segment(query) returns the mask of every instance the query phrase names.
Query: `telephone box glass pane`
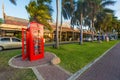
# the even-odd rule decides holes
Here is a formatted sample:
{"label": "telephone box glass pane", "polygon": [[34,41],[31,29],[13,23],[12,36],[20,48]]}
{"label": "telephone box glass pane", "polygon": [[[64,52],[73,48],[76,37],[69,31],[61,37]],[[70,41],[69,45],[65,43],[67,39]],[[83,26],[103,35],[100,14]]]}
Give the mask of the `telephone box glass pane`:
{"label": "telephone box glass pane", "polygon": [[27,54],[27,50],[26,43],[26,31],[24,31],[24,54]]}
{"label": "telephone box glass pane", "polygon": [[34,51],[35,55],[42,53],[41,52],[40,50],[41,46],[40,47],[41,41],[41,34],[39,29],[37,27],[36,30],[33,31],[34,39]]}

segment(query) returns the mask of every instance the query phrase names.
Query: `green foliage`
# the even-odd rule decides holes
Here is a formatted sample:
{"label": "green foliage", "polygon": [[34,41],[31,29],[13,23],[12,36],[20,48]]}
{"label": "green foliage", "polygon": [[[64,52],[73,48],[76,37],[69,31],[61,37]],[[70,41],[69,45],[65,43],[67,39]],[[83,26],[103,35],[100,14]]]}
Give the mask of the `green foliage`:
{"label": "green foliage", "polygon": [[35,21],[42,24],[50,30],[52,29],[49,24],[49,23],[47,22],[52,20],[51,13],[52,15],[52,9],[50,5],[51,0],[37,0],[37,4],[35,1],[29,3],[28,7],[27,5],[26,8],[27,11],[30,15],[30,21]]}
{"label": "green foliage", "polygon": [[4,51],[1,51],[0,54],[0,78],[6,80],[36,80],[36,77],[31,69],[19,69],[11,67],[8,65],[8,61],[14,56],[18,55],[19,54],[20,55],[21,54],[21,50],[8,50]]}
{"label": "green foliage", "polygon": [[[81,21],[84,23],[83,25],[88,26],[92,28],[94,28],[94,26],[95,22],[99,20],[99,22],[101,20],[102,22],[104,18],[102,17],[106,16],[107,13],[109,13],[113,14],[113,10],[112,10],[108,8],[105,7],[111,5],[115,4],[115,1],[109,0],[111,1],[107,0],[77,0],[77,1],[74,12],[73,13],[73,17],[72,15],[71,22],[72,26],[77,25],[77,26],[81,25]],[[81,20],[81,14],[83,15],[82,18],[84,19]],[[100,20],[98,18],[98,14],[100,19]],[[99,24],[98,27],[100,27]]]}
{"label": "green foliage", "polygon": [[23,34],[19,33],[14,36],[20,39],[22,39],[22,35]]}
{"label": "green foliage", "polygon": [[0,19],[0,24],[2,24],[3,23],[3,19],[1,17]]}
{"label": "green foliage", "polygon": [[96,42],[90,43],[92,42],[87,42],[85,43],[81,46],[77,44],[73,44],[61,45],[59,49],[55,49],[51,47],[45,47],[45,51],[47,51],[55,53],[61,60],[61,61],[60,65],[64,68],[73,73],[74,73],[82,68],[89,63],[94,60],[101,55],[107,50],[119,41],[111,41],[109,42],[104,42],[100,43]]}
{"label": "green foliage", "polygon": [[116,4],[115,3],[115,1],[110,0],[112,1],[106,0],[107,1],[101,0],[100,0],[97,5],[98,7],[96,11],[96,14],[93,15],[95,15],[95,19],[96,19],[94,22],[95,26],[93,27],[97,28],[95,29],[101,31],[102,32],[106,32],[110,31],[110,25],[109,24],[111,23],[113,14],[114,11],[112,9],[108,8],[105,7],[108,6]]}
{"label": "green foliage", "polygon": [[16,0],[10,0],[10,2],[12,2],[15,6],[16,4]]}
{"label": "green foliage", "polygon": [[61,2],[62,8],[62,12],[61,13],[64,18],[65,19],[69,19],[73,16],[72,15],[74,8],[74,2],[75,4],[74,0],[62,0],[62,4]]}

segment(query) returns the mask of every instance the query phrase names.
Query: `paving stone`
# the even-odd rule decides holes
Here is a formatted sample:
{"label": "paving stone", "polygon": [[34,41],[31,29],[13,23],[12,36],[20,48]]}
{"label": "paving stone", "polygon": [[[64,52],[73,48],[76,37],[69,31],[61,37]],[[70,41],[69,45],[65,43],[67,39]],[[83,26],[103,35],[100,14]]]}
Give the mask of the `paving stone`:
{"label": "paving stone", "polygon": [[107,51],[109,52],[105,55],[98,61],[93,65],[86,71],[80,76],[76,79],[79,80],[120,80],[120,43],[117,45],[109,51]]}
{"label": "paving stone", "polygon": [[[55,55],[48,52],[45,53],[45,58],[39,60],[33,61],[32,62],[28,60],[22,60],[22,57],[20,56],[13,57],[9,62],[9,65],[13,66],[11,67],[20,68],[31,68],[35,74],[38,80],[67,80],[67,78],[69,78],[71,74],[68,73],[59,67],[55,65],[52,64],[57,64],[60,63],[60,59]],[[54,63],[51,64],[51,62],[52,62]]]}
{"label": "paving stone", "polygon": [[38,67],[37,69],[42,76],[45,80],[67,80],[70,76],[70,75],[58,67],[54,65],[50,65],[48,66]]}
{"label": "paving stone", "polygon": [[18,56],[12,59],[10,63],[14,66],[19,67],[28,68],[26,67],[31,67],[38,66],[46,64],[50,64],[51,60],[55,57],[56,57],[56,56],[48,52],[47,51],[44,55],[46,56],[42,59],[41,59],[34,61],[29,61],[28,59],[26,60],[22,60],[22,57],[20,56]]}

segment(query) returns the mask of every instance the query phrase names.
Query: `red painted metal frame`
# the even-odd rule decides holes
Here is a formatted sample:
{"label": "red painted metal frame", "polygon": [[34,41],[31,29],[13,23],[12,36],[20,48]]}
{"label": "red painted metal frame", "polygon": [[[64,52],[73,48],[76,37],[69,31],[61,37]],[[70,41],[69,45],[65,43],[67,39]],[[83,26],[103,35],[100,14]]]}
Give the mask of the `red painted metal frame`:
{"label": "red painted metal frame", "polygon": [[[27,29],[22,29],[22,59],[25,60],[27,58],[29,58],[30,61],[37,60],[43,58],[44,58],[44,45],[43,30],[43,25],[39,24],[35,22],[30,22],[30,27]],[[25,30],[26,32],[26,36],[25,35]],[[26,52],[25,54],[25,50],[26,48]],[[26,39],[26,41],[25,41],[25,37]],[[25,45],[25,42],[27,43]]]}
{"label": "red painted metal frame", "polygon": [[[31,22],[30,25],[30,57],[29,57],[31,61],[43,58],[44,56],[44,49],[43,36],[43,25],[33,22]],[[36,44],[37,42],[37,46]],[[36,50],[36,48],[37,48],[37,49]],[[36,51],[37,51],[37,52],[36,53]]]}
{"label": "red painted metal frame", "polygon": [[22,59],[24,60],[28,57],[27,46],[27,33],[26,29],[22,28]]}

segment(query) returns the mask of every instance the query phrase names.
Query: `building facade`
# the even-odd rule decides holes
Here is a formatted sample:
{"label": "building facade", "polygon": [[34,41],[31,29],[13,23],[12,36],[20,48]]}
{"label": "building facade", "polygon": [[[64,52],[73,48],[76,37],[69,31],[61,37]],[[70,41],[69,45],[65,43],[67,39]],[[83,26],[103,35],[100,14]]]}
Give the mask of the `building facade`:
{"label": "building facade", "polygon": [[[0,26],[0,36],[15,36],[20,38],[21,36],[22,27],[23,28],[27,28],[27,27],[29,23],[29,21],[25,19],[18,18],[16,17],[8,16],[4,14],[4,24],[3,22]],[[75,41],[79,40],[80,32],[81,31],[77,29],[73,29],[69,26],[67,26],[63,25],[61,29],[59,26],[59,40],[62,41]],[[55,40],[56,32],[56,28],[55,24],[51,23],[50,24],[52,28],[52,31],[51,31],[44,29],[44,37],[48,43],[49,42],[50,42]],[[91,32],[87,31],[83,31],[83,33],[84,37],[86,35],[91,34]]]}
{"label": "building facade", "polygon": [[22,28],[27,28],[27,26],[29,22],[28,20],[23,19],[15,17],[11,17],[11,16],[4,15],[4,21],[0,26],[0,36],[13,36],[17,35],[21,33]]}

